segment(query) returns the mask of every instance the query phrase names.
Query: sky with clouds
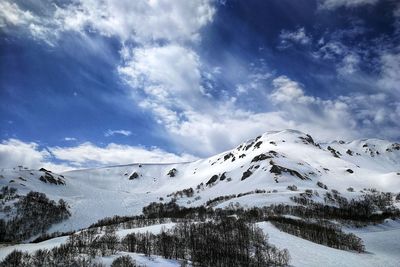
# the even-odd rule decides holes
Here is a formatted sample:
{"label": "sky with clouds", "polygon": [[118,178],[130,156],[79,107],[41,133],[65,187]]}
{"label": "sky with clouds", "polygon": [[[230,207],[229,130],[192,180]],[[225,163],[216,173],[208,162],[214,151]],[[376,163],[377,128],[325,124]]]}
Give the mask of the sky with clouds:
{"label": "sky with clouds", "polygon": [[400,140],[400,3],[395,0],[190,0],[100,0],[42,0],[2,0],[0,4],[0,167],[23,165],[35,168],[43,166],[57,170],[138,162],[166,162],[189,161],[229,149],[266,131],[293,128],[309,133],[319,140],[370,138]]}

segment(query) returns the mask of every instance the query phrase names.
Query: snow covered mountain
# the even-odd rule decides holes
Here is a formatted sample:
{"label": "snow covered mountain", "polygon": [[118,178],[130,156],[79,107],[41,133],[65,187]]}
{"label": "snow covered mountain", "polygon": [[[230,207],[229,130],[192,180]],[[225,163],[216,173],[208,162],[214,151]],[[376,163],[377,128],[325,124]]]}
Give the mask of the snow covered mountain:
{"label": "snow covered mountain", "polygon": [[[377,193],[377,202],[387,198],[394,207],[400,208],[400,144],[378,139],[368,139],[349,142],[339,141],[318,144],[310,135],[294,130],[284,130],[265,133],[241,144],[233,149],[208,158],[192,162],[168,164],[149,164],[143,163],[70,171],[57,174],[45,169],[33,170],[23,166],[0,170],[1,205],[0,218],[7,222],[17,214],[15,207],[20,204],[25,195],[25,211],[29,215],[33,206],[29,206],[30,200],[46,203],[39,210],[44,213],[47,207],[54,209],[58,214],[49,225],[47,233],[73,231],[86,228],[100,219],[117,215],[139,215],[151,202],[171,203],[171,199],[180,206],[221,208],[228,207],[231,211],[238,207],[248,208],[269,206],[273,204],[287,204],[294,207],[305,201],[304,207],[311,209],[310,203],[321,203],[323,207],[335,206],[345,210],[337,201],[356,199],[380,191],[393,193],[388,195]],[[292,258],[291,266],[398,266],[400,259],[398,255],[400,231],[400,221],[383,215],[380,224],[359,229],[343,224],[344,233],[329,224],[340,225],[343,221],[325,217],[324,231],[335,228],[336,238],[343,237],[347,233],[354,233],[364,242],[367,253],[357,253],[318,244],[294,235],[284,231],[274,224],[273,214],[268,220],[259,220],[254,224],[262,230],[279,249],[287,248]],[[51,250],[54,260],[62,258],[57,252],[57,247],[74,242],[67,235],[32,244],[9,245],[0,248],[0,260],[9,257],[15,249],[30,253],[32,261],[39,249]],[[103,255],[90,259],[110,266],[112,261],[120,255],[126,255],[147,266],[181,266],[180,260],[168,260],[159,256],[145,257],[142,253],[122,251],[113,251],[107,258]],[[138,226],[130,225],[114,225],[118,239],[122,240],[131,234],[150,232],[156,235],[165,229],[173,229],[177,224],[168,220]],[[309,221],[305,218],[283,213],[280,218],[287,218],[296,226],[296,221],[305,223],[299,232],[306,233],[308,227],[316,227],[315,217]],[[30,191],[44,193],[49,199],[57,201],[63,199],[69,207],[71,216],[66,216],[64,202],[51,202],[39,194],[27,197]],[[12,223],[21,231],[20,226],[32,229],[32,224],[23,219]],[[101,226],[95,230],[99,238],[105,231]],[[83,230],[74,234],[83,237],[91,230]],[[40,235],[32,232],[28,236],[27,242]]]}
{"label": "snow covered mountain", "polygon": [[[13,169],[0,169],[0,187],[7,186],[17,189],[18,194],[23,195],[31,191],[43,192],[52,200],[64,199],[70,207],[72,215],[69,219],[53,226],[50,231],[67,231],[81,229],[107,216],[120,215],[133,215],[141,213],[143,207],[154,201],[168,202],[174,197],[179,205],[192,206],[208,205],[218,207],[226,206],[233,202],[245,207],[264,206],[275,203],[283,203],[294,204],[289,197],[298,195],[308,189],[319,192],[320,197],[314,195],[312,200],[324,202],[322,196],[328,190],[337,190],[348,198],[358,197],[365,188],[374,188],[378,190],[399,193],[400,189],[400,144],[378,139],[357,140],[352,142],[336,141],[318,144],[310,135],[294,130],[284,130],[265,133],[241,144],[233,149],[205,159],[187,163],[165,164],[155,164],[137,163],[128,165],[78,170],[57,174],[44,170],[31,170],[21,166]],[[7,218],[7,214],[2,212],[1,216]]]}

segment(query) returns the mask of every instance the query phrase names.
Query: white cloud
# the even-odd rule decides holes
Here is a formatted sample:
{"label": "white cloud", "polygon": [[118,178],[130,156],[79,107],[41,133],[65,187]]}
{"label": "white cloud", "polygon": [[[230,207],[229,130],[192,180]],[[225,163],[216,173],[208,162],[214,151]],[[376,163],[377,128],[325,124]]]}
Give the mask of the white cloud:
{"label": "white cloud", "polygon": [[64,140],[67,141],[76,141],[77,139],[73,137],[65,137]]}
{"label": "white cloud", "polygon": [[392,93],[400,99],[400,53],[392,53],[384,51],[381,56],[381,69],[380,78],[377,83],[385,90]]}
{"label": "white cloud", "polygon": [[[215,10],[210,0],[194,0],[190,1],[182,0],[171,1],[163,0],[139,0],[135,1],[125,0],[106,0],[102,1],[92,0],[78,0],[63,4],[53,3],[38,3],[32,2],[26,6],[32,10],[25,10],[16,3],[7,0],[0,2],[0,27],[17,26],[27,29],[35,37],[48,41],[58,37],[60,33],[67,31],[79,32],[84,35],[89,31],[99,33],[106,36],[115,36],[123,42],[130,40],[141,43],[148,43],[157,40],[165,40],[175,42],[182,42],[190,40],[198,40],[199,36],[198,32],[200,28],[207,24],[212,20]],[[38,14],[38,10],[43,9],[44,4],[47,13]]]}
{"label": "white cloud", "polygon": [[302,103],[310,103],[314,101],[314,97],[305,96],[304,92],[299,83],[290,79],[285,76],[279,76],[273,80],[273,84],[276,89],[270,96],[273,101],[280,102],[290,102],[294,101]]}
{"label": "white cloud", "polygon": [[[395,93],[391,96],[386,92],[379,91],[374,93],[354,92],[348,95],[326,100],[316,97],[306,95],[301,85],[285,76],[281,76],[273,80],[273,84],[276,90],[271,93],[270,98],[279,108],[282,118],[290,120],[295,124],[297,128],[304,131],[313,133],[317,138],[326,139],[336,139],[335,135],[340,136],[344,139],[349,139],[365,137],[374,137],[378,134],[383,138],[394,138],[399,135],[395,125],[399,125],[400,117],[400,105],[398,99],[400,95]],[[392,84],[392,77],[386,79],[388,84]]]}
{"label": "white cloud", "polygon": [[19,140],[15,139],[9,139],[3,141],[0,145],[0,167],[8,168],[15,167],[19,165],[27,166],[31,166],[35,168],[41,166],[45,160],[51,156],[49,152],[43,149],[39,149],[39,145],[33,142],[25,143]]}
{"label": "white cloud", "polygon": [[314,58],[318,60],[322,59],[324,60],[331,61],[336,67],[337,74],[344,76],[349,76],[353,75],[359,71],[360,65],[363,61],[362,56],[365,51],[358,50],[357,48],[349,47],[345,45],[338,39],[334,39],[325,43],[323,42],[320,43],[320,47],[311,53]]}
{"label": "white cloud", "polygon": [[52,46],[54,37],[57,35],[57,31],[51,30],[56,26],[50,24],[53,22],[43,19],[39,16],[28,10],[22,10],[17,4],[6,0],[0,2],[0,27],[6,32],[16,33],[15,28],[22,28],[24,33],[26,32],[33,38],[38,40],[42,40],[48,44]]}
{"label": "white cloud", "polygon": [[114,130],[108,129],[105,133],[104,135],[107,137],[109,137],[117,134],[120,135],[129,136],[133,133],[131,131],[127,130]]}
{"label": "white cloud", "polygon": [[356,53],[348,53],[342,60],[342,61],[338,66],[337,70],[339,74],[344,75],[351,75],[358,71],[359,70],[360,58]]}
{"label": "white cloud", "polygon": [[118,69],[119,73],[124,76],[133,88],[138,89],[143,89],[146,94],[150,95],[159,101],[167,102],[171,102],[176,95],[184,96],[188,97],[187,101],[190,101],[189,94],[193,95],[201,93],[200,84],[201,75],[200,70],[200,63],[198,55],[192,50],[175,44],[169,44],[169,45],[153,47],[137,48],[133,49],[130,57],[125,60],[125,64]]}
{"label": "white cloud", "polygon": [[[76,168],[134,163],[139,162],[145,163],[178,162],[190,161],[196,158],[188,154],[179,155],[167,152],[158,148],[152,148],[148,149],[143,147],[136,146],[120,145],[112,143],[104,147],[100,147],[90,143],[84,143],[77,146],[69,147],[52,147],[40,148],[39,144],[32,142],[28,143],[17,139],[9,139],[3,141],[0,145],[0,168],[12,168],[20,165],[36,169],[44,167],[56,172],[68,170]],[[54,161],[61,162],[63,163],[54,163]]]}
{"label": "white cloud", "polygon": [[209,0],[196,0],[192,1],[180,0],[173,1],[161,0],[154,0],[150,1],[140,0],[135,1],[125,0],[114,1],[112,0],[99,1],[95,0],[80,0],[64,8],[58,8],[55,14],[55,18],[62,22],[64,30],[83,31],[87,28],[97,31],[102,34],[108,36],[116,36],[125,41],[133,38],[137,42],[144,43],[155,40],[160,39],[171,41],[183,40],[193,40],[198,38],[198,31],[201,27],[210,22],[215,11],[211,5]]}
{"label": "white cloud", "polygon": [[354,7],[365,5],[371,5],[375,4],[380,0],[320,0],[320,8],[325,9],[335,9],[341,7],[351,8]]}
{"label": "white cloud", "polygon": [[281,41],[279,47],[283,49],[288,47],[292,45],[293,44],[297,44],[306,45],[310,44],[312,40],[310,36],[307,35],[304,27],[301,27],[294,31],[292,31],[282,30],[279,36],[279,37]]}
{"label": "white cloud", "polygon": [[78,146],[70,147],[48,147],[49,151],[53,154],[55,158],[69,162],[69,164],[79,167],[94,165],[103,165],[126,164],[138,162],[145,163],[179,162],[193,160],[196,158],[188,154],[178,155],[167,152],[158,148],[147,149],[143,147],[122,145],[111,143],[104,147],[100,147],[88,142]]}
{"label": "white cloud", "polygon": [[328,59],[335,59],[336,57],[340,57],[346,54],[348,51],[347,47],[346,47],[339,41],[329,41],[325,43],[322,40],[321,44],[321,48],[320,46],[317,51],[313,52],[313,56],[317,58]]}
{"label": "white cloud", "polygon": [[38,19],[29,11],[24,11],[20,9],[16,3],[12,3],[5,1],[1,1],[0,4],[0,27],[5,27],[9,25],[16,26],[21,26],[23,25],[28,26],[32,23],[36,23]]}
{"label": "white cloud", "polygon": [[222,103],[216,103],[214,113],[188,112],[184,114],[186,119],[172,126],[167,127],[170,139],[179,146],[192,153],[203,156],[208,156],[232,148],[247,139],[252,138],[270,129],[280,129],[289,128],[294,125],[282,119],[279,112],[257,113],[246,111],[233,107],[224,107]]}

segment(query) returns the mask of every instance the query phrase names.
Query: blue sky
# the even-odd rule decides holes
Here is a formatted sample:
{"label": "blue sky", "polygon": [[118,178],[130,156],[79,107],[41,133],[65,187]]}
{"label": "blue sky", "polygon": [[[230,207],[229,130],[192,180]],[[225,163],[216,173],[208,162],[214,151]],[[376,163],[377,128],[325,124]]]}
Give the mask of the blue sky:
{"label": "blue sky", "polygon": [[319,140],[370,138],[400,140],[400,4],[394,0],[264,0],[238,1],[196,0],[190,1],[142,0],[12,1],[4,0],[0,5],[0,166],[7,167],[22,164],[33,167],[44,166],[60,169],[135,162],[186,161],[224,151],[247,139],[269,130],[292,128],[309,133]]}

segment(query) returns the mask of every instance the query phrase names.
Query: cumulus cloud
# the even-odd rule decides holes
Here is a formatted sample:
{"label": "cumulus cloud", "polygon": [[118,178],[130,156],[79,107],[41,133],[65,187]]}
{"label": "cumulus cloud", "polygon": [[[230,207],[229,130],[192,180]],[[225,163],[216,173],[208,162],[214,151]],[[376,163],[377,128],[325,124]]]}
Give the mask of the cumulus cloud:
{"label": "cumulus cloud", "polygon": [[320,8],[325,9],[335,9],[341,7],[342,7],[350,8],[364,5],[370,5],[375,4],[380,0],[320,0]]}
{"label": "cumulus cloud", "polygon": [[[195,99],[202,93],[200,62],[199,56],[192,50],[176,44],[171,44],[163,46],[136,48],[133,49],[130,57],[126,57],[124,65],[119,67],[118,71],[131,86],[136,90],[143,90],[146,95],[152,98],[152,103],[163,103],[163,105],[169,106],[176,104],[187,107],[196,104]],[[178,97],[183,101],[174,101]]]}
{"label": "cumulus cloud", "polygon": [[138,162],[145,163],[165,163],[189,161],[196,158],[187,154],[178,155],[164,151],[158,148],[153,148],[147,149],[143,147],[122,145],[111,143],[104,147],[100,147],[88,142],[87,142],[80,145],[72,147],[49,147],[49,151],[53,154],[55,158],[65,161],[74,166],[80,167],[94,165],[103,165],[126,164]]}
{"label": "cumulus cloud", "polygon": [[[389,96],[385,91],[379,91],[372,93],[354,92],[347,95],[341,95],[332,99],[320,99],[322,98],[307,95],[300,84],[285,76],[280,76],[273,80],[275,90],[271,93],[270,98],[274,104],[279,106],[282,118],[286,118],[294,122],[297,126],[296,128],[315,133],[318,138],[327,140],[336,138],[333,133],[344,139],[351,139],[365,137],[375,137],[378,131],[381,136],[390,139],[396,136],[400,117],[398,95]],[[388,84],[391,84],[391,77],[389,72]]]}
{"label": "cumulus cloud", "polygon": [[131,131],[127,130],[114,130],[108,129],[105,133],[104,135],[107,137],[113,136],[114,135],[118,135],[129,136],[133,133]]}
{"label": "cumulus cloud", "polygon": [[33,142],[27,143],[21,141],[17,139],[9,139],[3,141],[0,145],[0,167],[10,168],[19,165],[29,166],[36,167],[41,166],[46,159],[50,158],[50,153],[44,149],[40,149],[38,144]]}
{"label": "cumulus cloud", "polygon": [[285,76],[279,76],[273,80],[273,84],[276,89],[270,96],[273,101],[280,102],[292,102],[294,101],[302,103],[310,103],[315,100],[313,97],[305,96],[304,92],[299,83],[290,79]]}
{"label": "cumulus cloud", "polygon": [[84,143],[77,146],[69,147],[47,147],[43,148],[34,142],[26,142],[16,139],[9,139],[3,141],[0,145],[0,168],[11,168],[22,165],[31,168],[37,168],[44,167],[57,172],[78,168],[109,165],[127,164],[137,162],[146,163],[161,163],[182,162],[195,160],[196,158],[188,154],[177,155],[155,147],[148,149],[144,147],[123,145],[111,143],[104,147],[100,147],[90,143]]}

